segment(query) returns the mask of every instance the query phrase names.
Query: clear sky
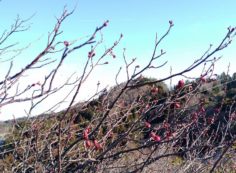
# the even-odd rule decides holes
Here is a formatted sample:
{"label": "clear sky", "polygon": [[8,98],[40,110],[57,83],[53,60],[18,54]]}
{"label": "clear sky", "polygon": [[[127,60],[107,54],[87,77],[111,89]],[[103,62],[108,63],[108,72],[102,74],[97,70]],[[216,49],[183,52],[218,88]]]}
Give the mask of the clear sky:
{"label": "clear sky", "polygon": [[[163,60],[159,60],[158,64],[168,59],[168,63],[166,67],[157,71],[151,71],[145,75],[160,78],[168,73],[170,66],[176,71],[181,70],[203,54],[210,44],[217,45],[221,40],[227,31],[227,26],[236,26],[236,14],[235,10],[236,4],[236,0],[208,0],[200,0],[196,1],[186,0],[121,0],[117,1],[101,0],[97,1],[93,0],[42,0],[38,1],[26,0],[2,0],[0,3],[0,14],[1,18],[0,33],[9,28],[18,14],[23,18],[27,18],[35,13],[34,17],[30,20],[31,28],[26,32],[20,34],[10,39],[9,42],[21,41],[19,46],[24,46],[32,42],[32,47],[24,53],[15,59],[14,70],[19,69],[32,59],[42,49],[46,42],[47,34],[53,27],[55,23],[55,16],[59,16],[66,4],[68,10],[73,9],[77,5],[76,9],[73,15],[69,17],[63,26],[64,33],[60,38],[63,40],[71,40],[85,36],[93,32],[96,26],[100,25],[107,19],[110,21],[109,26],[103,31],[104,37],[104,44],[107,46],[119,37],[120,33],[123,33],[124,37],[121,43],[116,50],[117,58],[107,67],[108,73],[103,69],[98,69],[97,73],[93,77],[93,82],[102,81],[104,85],[114,83],[114,76],[121,65],[123,64],[121,55],[123,48],[127,48],[127,57],[131,59],[137,56],[138,62],[141,66],[145,64],[151,55],[154,43],[156,32],[159,36],[164,33],[168,27],[168,21],[173,20],[174,26],[170,34],[161,45],[160,49],[164,49],[167,53]],[[230,72],[236,71],[236,44],[234,41],[233,44],[218,55],[223,55],[223,59],[216,64],[216,74],[225,71],[230,61],[231,65]],[[68,73],[73,71],[71,67],[75,68],[81,66],[82,62],[75,58],[71,58],[66,65]],[[8,119],[14,112],[9,111],[9,107],[1,110],[4,114],[0,119]],[[1,63],[0,66],[1,77],[6,73],[9,63]],[[193,73],[199,75],[198,70]],[[86,94],[80,97],[85,99]],[[8,57],[0,57],[3,59]]]}

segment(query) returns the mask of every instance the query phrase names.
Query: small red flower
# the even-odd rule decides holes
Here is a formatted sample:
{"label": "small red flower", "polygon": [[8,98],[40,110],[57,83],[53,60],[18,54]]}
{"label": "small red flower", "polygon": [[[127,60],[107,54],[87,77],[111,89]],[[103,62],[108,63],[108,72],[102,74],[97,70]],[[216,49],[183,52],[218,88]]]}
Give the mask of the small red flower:
{"label": "small red flower", "polygon": [[64,41],[64,44],[67,48],[69,46],[69,42],[68,41]]}

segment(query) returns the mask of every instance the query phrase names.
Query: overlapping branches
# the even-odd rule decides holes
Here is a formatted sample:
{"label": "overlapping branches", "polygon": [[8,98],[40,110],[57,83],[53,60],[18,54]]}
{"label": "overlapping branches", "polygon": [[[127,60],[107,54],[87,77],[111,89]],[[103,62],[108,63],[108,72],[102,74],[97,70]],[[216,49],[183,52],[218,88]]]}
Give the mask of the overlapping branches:
{"label": "overlapping branches", "polygon": [[[162,68],[167,62],[156,66],[157,61],[167,53],[160,48],[160,44],[169,34],[174,25],[172,21],[169,21],[169,26],[166,32],[160,39],[156,38],[152,54],[143,68],[136,64],[136,59],[129,60],[124,51],[122,57],[124,61],[126,80],[122,84],[117,81],[122,69],[119,70],[116,76],[116,86],[109,90],[99,88],[99,83],[93,96],[86,101],[74,105],[82,87],[97,66],[108,64],[104,57],[111,56],[116,57],[113,51],[121,41],[123,34],[110,46],[99,55],[96,51],[99,45],[103,44],[103,39],[98,41],[96,36],[108,25],[108,20],[100,26],[82,43],[74,43],[67,40],[61,41],[59,37],[62,33],[61,26],[66,19],[74,12],[65,10],[58,19],[53,29],[48,36],[47,43],[42,51],[18,72],[11,74],[13,63],[0,83],[0,107],[18,102],[32,101],[31,107],[28,114],[49,97],[58,92],[63,88],[69,85],[73,87],[62,100],[54,104],[59,106],[70,94],[72,96],[66,109],[56,114],[43,114],[37,117],[11,121],[13,125],[11,133],[7,137],[6,144],[0,146],[0,155],[5,164],[0,164],[5,170],[15,172],[102,172],[108,171],[125,172],[144,172],[153,168],[153,163],[159,163],[160,160],[180,156],[183,160],[187,158],[189,162],[184,162],[178,171],[197,169],[197,170],[209,170],[202,162],[206,160],[213,161],[211,171],[215,169],[226,153],[231,150],[235,142],[236,135],[234,131],[236,115],[236,109],[235,100],[231,100],[227,104],[224,98],[210,107],[204,98],[205,94],[201,87],[215,81],[212,78],[215,64],[218,59],[214,56],[229,45],[235,35],[235,28],[229,28],[225,36],[216,48],[212,46],[189,66],[181,71],[158,80],[145,78],[141,75],[150,69]],[[89,45],[92,45],[86,60],[81,74],[72,81],[72,76],[60,86],[54,86],[58,72],[70,54]],[[18,86],[25,73],[36,68],[40,69],[52,63],[57,65],[46,75],[43,81],[31,83],[23,90],[18,90]],[[182,79],[171,91],[163,82],[178,76],[182,76],[202,65],[204,69],[201,76],[186,84]],[[0,39],[0,47],[11,35],[28,29],[22,26],[25,21],[18,19],[10,30],[3,33]],[[59,61],[48,61],[46,55],[60,53]],[[233,83],[235,79],[208,88],[207,90],[217,87],[224,87],[229,83]],[[10,45],[0,50],[3,51],[14,46]],[[222,96],[226,97],[227,86]],[[9,164],[6,160],[15,160]],[[31,96],[26,94],[32,90]],[[16,90],[13,94],[10,90]],[[38,88],[32,91],[36,87]]]}

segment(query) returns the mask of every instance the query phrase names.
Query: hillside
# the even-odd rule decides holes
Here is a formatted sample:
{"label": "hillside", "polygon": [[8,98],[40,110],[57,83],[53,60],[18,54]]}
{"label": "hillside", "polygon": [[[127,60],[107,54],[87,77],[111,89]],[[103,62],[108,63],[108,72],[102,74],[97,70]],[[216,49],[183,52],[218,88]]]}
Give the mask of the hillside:
{"label": "hillside", "polygon": [[[149,166],[145,167],[145,171],[154,169],[156,164],[160,164],[162,166],[156,170],[169,172],[176,168],[180,171],[186,169],[190,170],[197,169],[210,170],[211,162],[214,163],[225,152],[224,148],[227,148],[227,156],[222,161],[222,165],[217,170],[227,169],[234,170],[232,162],[235,162],[236,112],[235,98],[236,84],[235,79],[229,76],[224,80],[221,74],[216,81],[208,79],[203,82],[198,79],[187,83],[179,89],[168,90],[167,86],[163,83],[154,85],[148,85],[138,88],[127,89],[115,104],[110,110],[106,122],[98,126],[102,119],[108,107],[110,106],[125,84],[121,84],[112,88],[108,91],[102,93],[98,98],[88,102],[80,103],[72,107],[68,113],[64,116],[65,110],[53,115],[41,115],[37,117],[28,119],[23,118],[12,121],[5,122],[1,128],[11,128],[12,133],[5,136],[4,144],[1,145],[1,170],[10,170],[13,166],[18,170],[24,169],[24,165],[20,166],[23,158],[28,165],[37,164],[37,168],[39,172],[44,170],[44,165],[48,165],[48,168],[53,167],[51,158],[57,160],[58,146],[58,120],[62,118],[60,146],[64,148],[63,156],[66,162],[65,171],[72,172],[80,168],[80,164],[85,164],[90,167],[82,168],[92,173],[95,168],[92,166],[100,159],[103,164],[96,168],[102,172],[109,172],[112,170],[115,172],[127,172],[136,169],[136,166],[144,160]],[[139,83],[155,80],[142,77],[132,82]],[[155,160],[146,160],[145,152]],[[35,153],[40,160],[34,160],[36,157]],[[33,171],[28,167],[29,172]],[[112,149],[115,144],[116,148]],[[136,161],[137,165],[133,165]],[[96,131],[93,130],[99,127]],[[76,160],[79,158],[83,160]]]}

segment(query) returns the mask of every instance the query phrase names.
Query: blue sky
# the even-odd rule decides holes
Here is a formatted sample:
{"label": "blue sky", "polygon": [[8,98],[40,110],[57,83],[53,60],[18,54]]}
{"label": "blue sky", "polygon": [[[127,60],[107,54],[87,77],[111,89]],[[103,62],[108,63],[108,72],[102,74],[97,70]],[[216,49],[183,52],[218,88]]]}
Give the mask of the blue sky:
{"label": "blue sky", "polygon": [[[2,17],[0,29],[8,28],[18,13],[22,18],[26,18],[34,14],[36,14],[31,21],[32,27],[27,33],[21,34],[22,43],[28,43],[43,35],[45,39],[47,32],[51,30],[55,22],[55,16],[59,16],[64,6],[67,5],[68,9],[72,9],[77,4],[76,12],[67,20],[63,26],[64,34],[62,39],[71,39],[89,34],[93,31],[95,27],[103,23],[106,19],[110,20],[110,27],[104,31],[104,37],[108,44],[113,41],[118,37],[121,32],[125,35],[121,45],[121,52],[123,47],[127,48],[127,55],[143,58],[151,54],[156,31],[160,36],[167,29],[169,20],[173,20],[175,25],[170,35],[161,46],[168,52],[166,59],[168,59],[171,65],[175,65],[180,59],[189,64],[194,57],[200,56],[207,48],[209,44],[217,44],[226,32],[228,26],[234,26],[236,22],[236,13],[235,11],[236,1],[232,0],[222,1],[221,0],[209,1],[200,0],[196,1],[183,0],[179,1],[149,0],[144,1],[138,0],[126,0],[114,1],[102,0],[98,1],[88,0],[72,0],[68,1],[62,0],[52,0],[48,1],[44,0],[38,1],[24,0],[20,1],[14,0],[3,0],[0,5],[0,14]],[[224,52],[226,57],[224,62],[235,59],[233,53],[236,44],[234,44]],[[180,63],[176,69],[186,64]],[[44,44],[43,40],[39,45]],[[33,50],[37,53],[37,48]]]}
{"label": "blue sky", "polygon": [[[73,9],[76,4],[77,6],[73,15],[66,20],[62,27],[64,32],[60,39],[69,41],[90,34],[94,31],[95,27],[100,25],[107,19],[110,21],[109,26],[103,31],[104,37],[104,44],[107,46],[117,39],[122,32],[124,37],[120,45],[116,48],[115,52],[118,56],[110,65],[107,69],[98,69],[93,81],[99,80],[104,82],[104,85],[114,83],[114,76],[119,68],[123,64],[121,55],[123,48],[127,48],[127,58],[131,59],[137,56],[139,65],[143,66],[151,55],[154,44],[156,32],[160,36],[168,29],[168,20],[173,20],[174,26],[170,34],[160,46],[160,49],[164,49],[167,53],[162,60],[158,61],[157,64],[168,60],[166,67],[157,71],[151,71],[146,73],[147,76],[161,78],[169,73],[170,65],[176,71],[183,69],[197,58],[201,56],[210,44],[217,45],[225,35],[228,26],[236,26],[236,14],[235,10],[236,4],[235,0],[214,0],[209,1],[201,0],[196,1],[184,0],[124,0],[114,1],[102,0],[98,1],[92,0],[42,0],[38,1],[26,0],[2,0],[0,3],[0,13],[1,19],[0,32],[10,27],[18,13],[23,19],[35,14],[33,18],[29,21],[31,27],[27,32],[21,33],[10,39],[8,43],[21,40],[19,47],[32,43],[32,47],[14,60],[14,70],[19,69],[35,57],[45,44],[47,39],[47,33],[52,30],[55,23],[55,16],[59,16],[66,4],[68,10]],[[236,44],[234,41],[231,46],[218,54],[223,55],[223,59],[216,64],[216,73],[220,73],[226,69],[230,61],[231,65],[230,72],[234,72],[236,68]],[[81,67],[83,63],[76,58],[70,58],[67,62],[68,69],[73,66],[74,68]],[[1,76],[5,73],[10,63],[1,63],[0,68]],[[82,50],[72,56],[83,56],[86,50]],[[196,76],[201,74],[198,71],[193,72]]]}

